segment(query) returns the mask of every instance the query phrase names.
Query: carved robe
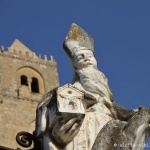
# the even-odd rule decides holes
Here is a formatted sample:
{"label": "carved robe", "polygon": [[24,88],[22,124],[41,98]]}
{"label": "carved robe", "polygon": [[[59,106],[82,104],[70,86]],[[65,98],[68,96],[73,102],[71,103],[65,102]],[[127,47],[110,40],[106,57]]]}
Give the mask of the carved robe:
{"label": "carved robe", "polygon": [[[80,128],[80,130],[72,142],[71,142],[66,146],[65,150],[91,150],[92,147],[97,135],[102,128],[108,121],[112,119],[110,116],[110,112],[106,106],[102,103],[98,103],[94,105],[93,105],[91,111],[89,107],[86,113],[84,120]],[[58,149],[49,137],[50,137],[49,129],[50,119],[55,115],[53,114],[54,110],[52,109],[50,109],[51,101],[52,98],[56,98],[55,94],[56,90],[57,89],[55,89],[44,96],[41,102],[38,107],[37,111],[36,130],[36,136],[40,138],[38,139],[41,139],[43,143],[43,145],[46,145],[46,143],[50,143],[46,146],[52,148],[48,150],[58,150]]]}

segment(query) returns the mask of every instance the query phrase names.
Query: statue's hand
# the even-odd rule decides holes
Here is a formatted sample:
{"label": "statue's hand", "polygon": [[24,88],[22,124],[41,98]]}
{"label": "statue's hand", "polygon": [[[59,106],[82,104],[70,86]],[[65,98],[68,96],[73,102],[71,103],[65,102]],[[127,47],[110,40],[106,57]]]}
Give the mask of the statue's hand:
{"label": "statue's hand", "polygon": [[61,118],[61,120],[60,118],[54,127],[52,131],[52,137],[55,143],[58,147],[65,147],[68,143],[72,141],[73,139],[77,134],[78,133],[83,120],[83,119],[74,118],[68,121],[67,121],[63,118]]}

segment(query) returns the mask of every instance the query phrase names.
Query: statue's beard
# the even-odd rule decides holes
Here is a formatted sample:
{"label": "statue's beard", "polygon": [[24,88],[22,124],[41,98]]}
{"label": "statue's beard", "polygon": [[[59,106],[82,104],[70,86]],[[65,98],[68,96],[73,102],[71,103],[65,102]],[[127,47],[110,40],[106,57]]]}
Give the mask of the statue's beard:
{"label": "statue's beard", "polygon": [[99,102],[101,102],[111,111],[112,115],[116,117],[116,114],[114,112],[113,107],[112,109],[113,96],[111,91],[107,83],[107,81],[106,77],[103,75],[104,74],[97,69],[93,68],[84,68],[75,72],[78,74],[80,82],[81,82],[81,84],[85,90],[91,93],[98,101]]}
{"label": "statue's beard", "polygon": [[100,72],[101,71],[96,70],[98,69],[92,68],[86,68],[84,69],[83,67],[83,69],[76,71],[80,79],[81,85],[82,83],[83,88],[89,92],[101,95],[107,96],[111,93],[109,93],[109,88],[105,83],[106,79],[104,79],[104,78]]}
{"label": "statue's beard", "polygon": [[79,75],[81,83],[83,79],[84,81],[85,78],[91,80],[94,78],[94,79],[99,78],[100,78],[100,75],[96,73],[99,71],[93,67],[89,68],[84,68],[77,71],[78,76]]}

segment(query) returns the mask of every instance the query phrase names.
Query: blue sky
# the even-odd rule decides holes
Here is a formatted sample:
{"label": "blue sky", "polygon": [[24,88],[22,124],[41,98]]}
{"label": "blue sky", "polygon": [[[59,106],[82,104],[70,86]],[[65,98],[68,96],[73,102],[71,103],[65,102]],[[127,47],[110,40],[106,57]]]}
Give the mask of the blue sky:
{"label": "blue sky", "polygon": [[25,44],[30,49],[38,54],[42,54],[53,55],[58,64],[58,69],[61,85],[71,82],[73,73],[72,67],[69,59],[62,48],[63,41],[70,27],[73,22],[77,24],[87,31],[94,39],[95,43],[95,56],[98,62],[98,67],[107,77],[115,98],[115,101],[129,109],[136,108],[141,105],[150,106],[150,0],[99,0],[42,0],[44,1],[36,0],[12,0],[14,1],[6,0],[0,0],[0,45],[4,45],[6,47],[10,46],[16,38]]}

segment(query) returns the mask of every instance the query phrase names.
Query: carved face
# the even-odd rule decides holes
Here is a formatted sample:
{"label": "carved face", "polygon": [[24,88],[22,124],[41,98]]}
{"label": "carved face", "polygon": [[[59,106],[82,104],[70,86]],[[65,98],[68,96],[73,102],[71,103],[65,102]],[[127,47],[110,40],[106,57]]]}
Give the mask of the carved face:
{"label": "carved face", "polygon": [[74,55],[74,61],[73,59],[74,64],[77,69],[78,70],[82,70],[80,69],[92,67],[93,68],[97,68],[97,63],[92,51],[88,50],[81,50],[77,51]]}

